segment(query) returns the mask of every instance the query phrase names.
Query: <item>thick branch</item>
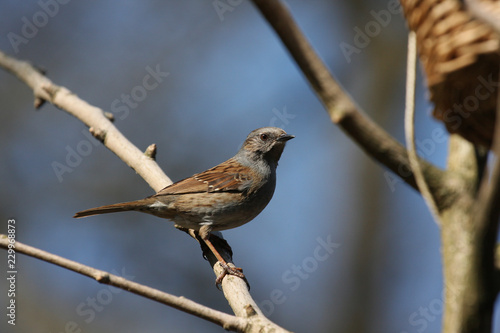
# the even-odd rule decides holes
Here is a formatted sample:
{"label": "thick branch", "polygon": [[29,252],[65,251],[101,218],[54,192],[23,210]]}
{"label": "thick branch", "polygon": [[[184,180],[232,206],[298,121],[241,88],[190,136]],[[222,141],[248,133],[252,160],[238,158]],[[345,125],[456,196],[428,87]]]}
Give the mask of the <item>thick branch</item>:
{"label": "thick branch", "polygon": [[[481,310],[491,311],[492,307],[487,304],[495,294],[486,298],[476,272],[481,268],[476,267],[478,250],[475,225],[474,202],[480,171],[475,167],[474,149],[471,144],[453,135],[450,139],[450,169],[445,172],[438,169],[423,159],[418,161],[440,214],[445,222],[443,228],[443,255],[445,266],[447,305],[446,303],[445,331],[456,332],[455,327],[465,327],[472,328],[477,327],[488,328],[491,323],[491,314]],[[370,155],[396,173],[411,186],[418,190],[415,178],[410,172],[405,178],[402,173],[411,170],[407,151],[387,133],[365,115],[342,89],[316,54],[294,21],[286,7],[278,0],[252,0],[275,30],[323,103],[332,121],[337,124],[349,135]],[[497,232],[491,232],[488,237],[495,237]],[[467,322],[470,318],[476,318],[477,322]],[[482,252],[492,253],[489,249]],[[470,286],[475,290],[470,293]],[[488,264],[492,263],[488,256]]]}
{"label": "thick branch", "polygon": [[446,309],[444,313],[443,324],[443,332],[491,332],[494,304],[498,291],[498,272],[495,268],[495,247],[496,231],[485,233],[477,206],[483,200],[477,198],[477,190],[479,186],[481,170],[479,164],[475,161],[477,157],[475,147],[467,141],[455,134],[450,136],[449,160],[448,164],[449,172],[461,175],[461,181],[456,184],[459,195],[454,205],[441,213],[442,229],[442,251],[444,268]]}
{"label": "thick branch", "polygon": [[[418,190],[416,182],[411,170],[406,149],[359,109],[330,73],[327,68],[315,52],[293,19],[287,8],[278,0],[253,0],[254,3],[274,29],[302,71],[324,105],[332,121],[337,124],[350,136],[370,155],[402,178],[409,185]],[[430,190],[436,198],[437,203],[443,205],[447,195],[445,189],[444,172],[424,160],[420,160],[422,170],[429,182]]]}
{"label": "thick branch", "polygon": [[[230,315],[207,307],[185,298],[172,295],[161,291],[126,279],[122,277],[81,264],[33,247],[15,241],[15,251],[56,265],[94,279],[100,283],[110,285],[150,299],[204,319],[221,326],[227,330],[243,332],[248,324],[245,319]],[[0,235],[0,248],[8,249],[9,240],[5,234]]]}
{"label": "thick branch", "polygon": [[[57,86],[30,64],[10,57],[0,51],[0,66],[11,72],[34,91],[35,101],[35,107],[40,107],[46,100],[79,119],[90,128],[90,132],[108,148],[139,174],[154,190],[158,191],[173,182],[165,174],[154,160],[156,147],[150,146],[144,154],[128,140],[112,123],[101,109],[91,105],[81,99],[65,87]],[[286,331],[270,321],[264,316],[251,296],[245,283],[238,278],[227,276],[222,283],[224,294],[235,314],[248,319],[247,323],[246,332],[269,331],[283,332]],[[220,273],[218,265],[211,264],[217,277]],[[227,249],[216,247],[220,251],[224,253]],[[231,263],[230,258],[226,260]]]}

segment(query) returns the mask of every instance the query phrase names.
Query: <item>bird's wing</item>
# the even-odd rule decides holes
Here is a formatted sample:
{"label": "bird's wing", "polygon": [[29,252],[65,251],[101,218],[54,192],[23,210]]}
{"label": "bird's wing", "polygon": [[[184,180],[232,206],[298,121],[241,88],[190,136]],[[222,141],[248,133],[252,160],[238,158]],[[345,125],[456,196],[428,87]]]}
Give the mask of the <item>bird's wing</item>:
{"label": "bird's wing", "polygon": [[182,194],[208,192],[222,192],[231,191],[242,192],[248,189],[251,183],[252,177],[248,169],[232,159],[231,159],[215,167],[172,184],[159,191],[155,196]]}

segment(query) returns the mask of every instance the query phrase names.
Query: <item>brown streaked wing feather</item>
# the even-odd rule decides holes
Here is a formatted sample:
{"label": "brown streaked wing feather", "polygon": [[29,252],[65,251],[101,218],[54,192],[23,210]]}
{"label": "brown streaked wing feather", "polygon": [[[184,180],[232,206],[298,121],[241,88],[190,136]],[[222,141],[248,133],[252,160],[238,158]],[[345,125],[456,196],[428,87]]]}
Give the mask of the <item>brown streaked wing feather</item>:
{"label": "brown streaked wing feather", "polygon": [[194,193],[207,192],[207,185],[199,181],[192,177],[184,179],[170,185],[166,187],[161,190],[153,196],[169,195],[180,194]]}
{"label": "brown streaked wing feather", "polygon": [[241,172],[243,167],[238,163],[231,159],[215,167],[175,183],[159,191],[155,196],[193,193],[208,192],[239,191],[243,191],[252,179],[248,172],[243,173]]}

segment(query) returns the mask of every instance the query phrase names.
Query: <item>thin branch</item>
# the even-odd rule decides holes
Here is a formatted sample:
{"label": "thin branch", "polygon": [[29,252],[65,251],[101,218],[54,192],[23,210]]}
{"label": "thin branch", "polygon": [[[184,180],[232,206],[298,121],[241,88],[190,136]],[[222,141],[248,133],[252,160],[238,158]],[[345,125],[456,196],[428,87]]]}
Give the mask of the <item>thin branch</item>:
{"label": "thin branch", "polygon": [[406,142],[408,149],[409,161],[419,189],[423,197],[437,224],[441,226],[439,211],[434,198],[431,193],[426,179],[421,168],[419,160],[417,155],[415,143],[415,123],[414,119],[415,111],[415,99],[417,52],[416,32],[410,31],[408,38],[408,52],[406,90],[405,115],[405,130]]}
{"label": "thin branch", "polygon": [[[483,255],[486,260],[485,264],[494,268],[495,262],[496,240],[499,226],[500,210],[500,157],[497,157],[489,183],[486,175],[483,178],[475,205],[475,210],[477,213],[476,218],[478,230],[478,234],[481,234],[480,244],[482,244],[483,250]],[[494,142],[495,141],[500,138],[500,131],[496,131]],[[500,118],[500,113],[498,113],[496,118]],[[499,126],[498,120],[496,126]]]}
{"label": "thin branch", "polygon": [[[144,154],[128,140],[113,124],[102,110],[89,104],[64,87],[56,85],[29,63],[12,58],[0,51],[0,66],[16,76],[33,90],[35,99],[35,107],[40,107],[46,100],[77,118],[89,127],[89,131],[107,147],[133,169],[157,192],[172,182],[158,165],[154,159],[156,147],[151,145]],[[265,317],[250,294],[245,282],[232,276],[226,276],[221,284],[225,296],[234,313],[249,320],[252,324],[248,326],[246,332],[252,332],[274,330],[278,332],[285,332],[285,330],[273,323]],[[220,275],[220,267],[211,262],[212,267],[216,276]],[[219,251],[227,253],[227,248],[215,246]],[[232,262],[231,257],[224,257],[228,262]]]}
{"label": "thin branch", "polygon": [[43,101],[47,101],[62,109],[77,118],[89,127],[90,132],[108,148],[133,169],[157,192],[172,182],[157,164],[153,158],[147,156],[131,143],[113,124],[105,115],[102,109],[89,104],[64,87],[58,86],[41,73],[28,62],[15,59],[0,51],[0,66],[9,71],[16,76],[33,90],[35,99],[35,106],[43,105]]}
{"label": "thin branch", "polygon": [[[252,0],[256,6],[274,29],[302,71],[324,105],[332,121],[337,124],[350,136],[357,142],[359,146],[375,159],[401,177],[404,181],[418,191],[418,187],[412,173],[406,174],[410,167],[407,150],[384,130],[374,122],[356,106],[350,97],[337,82],[311,46],[295,22],[285,5],[280,0]],[[447,195],[445,178],[445,173],[425,160],[420,161],[423,172],[429,181],[430,189],[439,205],[445,201]]]}
{"label": "thin branch", "polygon": [[[499,228],[500,208],[499,201],[500,203],[500,91],[497,97],[497,104],[493,142],[491,150],[497,155],[490,180],[484,175],[479,188],[475,206],[478,242],[481,246],[480,258],[482,258],[482,278],[487,285],[496,288],[496,293],[499,293],[499,284],[497,280],[500,273],[500,269],[496,264],[497,248],[496,239]],[[467,7],[470,13],[477,18],[491,27],[496,33],[497,38],[500,38],[500,18],[497,3],[482,2],[475,0],[466,0]]]}
{"label": "thin branch", "polygon": [[[240,332],[244,332],[248,322],[247,320],[215,310],[185,298],[172,295],[150,287],[131,281],[119,276],[100,270],[79,263],[15,241],[15,253],[21,253],[64,268],[94,279],[100,283],[113,286],[153,300],[209,321],[225,328],[223,329]],[[0,248],[8,249],[9,241],[6,235],[0,233]]]}
{"label": "thin branch", "polygon": [[500,293],[500,244],[498,244],[496,245],[495,258],[496,276],[495,281],[496,279],[496,293]]}
{"label": "thin branch", "polygon": [[[398,175],[411,186],[418,190],[418,186],[414,175],[410,174],[406,177],[402,174],[401,169],[411,170],[407,151],[387,133],[363,113],[343,90],[314,51],[294,21],[287,8],[278,0],[253,0],[254,3],[274,29],[306,77],[328,112],[332,121],[337,124],[349,135],[370,155]],[[467,227],[470,215],[458,215],[464,212],[470,214],[471,198],[469,191],[463,185],[469,186],[476,182],[474,166],[469,167],[473,162],[470,157],[475,152],[471,144],[451,135],[450,140],[450,151],[456,145],[457,151],[450,155],[449,164],[453,166],[447,171],[442,171],[422,158],[419,163],[439,212],[445,212],[447,221],[459,222],[443,228],[443,252],[457,249],[457,251],[466,251],[459,246],[465,245],[467,252],[442,253],[447,274],[451,272],[455,263],[462,266],[451,280],[462,288],[468,281],[471,271],[467,269],[471,262],[462,263],[461,258],[478,248],[474,244],[471,249],[469,240],[470,232],[463,233],[461,227]],[[471,307],[462,298],[457,306],[466,306],[458,311],[450,311],[455,315],[460,315],[463,310],[470,310],[493,309],[486,303],[482,303],[483,299],[473,299]],[[492,318],[486,312],[478,321],[487,328]],[[446,313],[450,312],[449,305],[453,302],[447,278],[447,294]],[[461,236],[460,241],[455,245],[453,236]],[[480,298],[485,294],[479,291],[477,296]],[[454,163],[459,160],[463,162],[459,166]],[[465,289],[459,289],[462,297]],[[481,289],[476,283],[475,288]]]}

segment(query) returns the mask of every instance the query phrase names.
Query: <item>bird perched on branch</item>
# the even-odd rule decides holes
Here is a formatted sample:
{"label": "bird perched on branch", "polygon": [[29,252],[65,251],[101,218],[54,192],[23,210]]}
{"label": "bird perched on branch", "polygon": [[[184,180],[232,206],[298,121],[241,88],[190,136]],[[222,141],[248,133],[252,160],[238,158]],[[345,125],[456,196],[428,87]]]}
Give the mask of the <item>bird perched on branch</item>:
{"label": "bird perched on branch", "polygon": [[276,168],[287,141],[295,137],[276,127],[265,127],[254,130],[249,134],[241,148],[234,157],[212,168],[167,186],[154,195],[140,200],[110,205],[89,209],[76,213],[74,217],[79,218],[93,215],[126,211],[137,211],[172,220],[179,228],[195,230],[215,256],[225,270],[217,279],[215,283],[220,284],[225,275],[229,274],[244,278],[241,268],[230,267],[214,247],[210,240],[210,232],[234,228],[242,225],[254,219],[268,204],[274,193],[276,181]]}

